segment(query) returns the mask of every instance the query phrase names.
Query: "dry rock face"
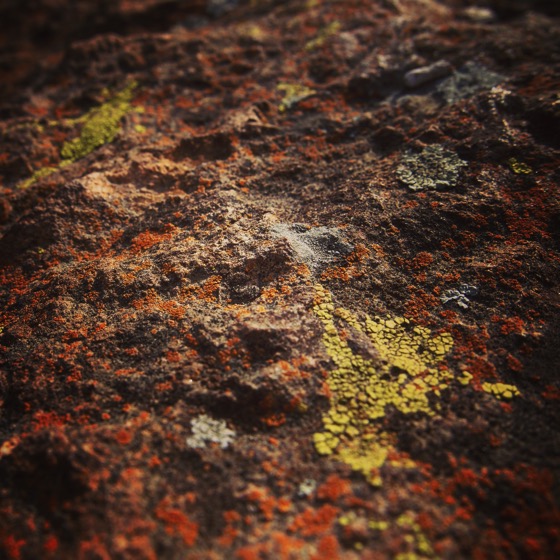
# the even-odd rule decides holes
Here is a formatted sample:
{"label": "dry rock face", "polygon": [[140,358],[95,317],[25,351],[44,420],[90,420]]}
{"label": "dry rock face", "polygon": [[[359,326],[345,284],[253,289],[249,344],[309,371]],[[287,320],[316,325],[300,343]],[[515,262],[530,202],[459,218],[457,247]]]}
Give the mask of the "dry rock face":
{"label": "dry rock face", "polygon": [[8,559],[316,559],[557,558],[560,554],[560,273],[560,28],[557,8],[540,1],[298,0],[59,2],[40,0],[24,11],[17,1],[2,6],[0,131],[0,557]]}

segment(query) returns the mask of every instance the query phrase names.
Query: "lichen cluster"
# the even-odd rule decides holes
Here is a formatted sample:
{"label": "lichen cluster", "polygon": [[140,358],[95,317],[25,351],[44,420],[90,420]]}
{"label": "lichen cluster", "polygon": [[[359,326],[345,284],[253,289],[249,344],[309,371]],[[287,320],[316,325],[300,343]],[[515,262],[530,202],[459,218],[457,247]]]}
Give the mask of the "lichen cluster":
{"label": "lichen cluster", "polygon": [[437,94],[442,97],[446,103],[452,104],[472,96],[483,90],[489,90],[504,81],[504,76],[500,75],[473,61],[469,61],[461,68],[440,83],[437,88]]}
{"label": "lichen cluster", "polygon": [[197,448],[206,448],[208,444],[215,443],[219,445],[219,447],[223,449],[229,446],[236,436],[236,432],[228,428],[226,424],[223,420],[216,420],[204,414],[202,414],[191,421],[192,435],[187,439],[187,443],[190,447]]}
{"label": "lichen cluster", "polygon": [[458,183],[460,172],[467,164],[454,153],[440,145],[429,145],[418,154],[410,154],[403,156],[401,163],[397,169],[397,177],[412,190],[417,191],[431,189],[452,188]]}
{"label": "lichen cluster", "polygon": [[477,287],[465,283],[454,289],[447,290],[439,297],[443,304],[453,302],[463,309],[468,309],[470,304],[470,297],[473,297],[477,295],[479,291]]}
{"label": "lichen cluster", "polygon": [[305,51],[312,51],[321,47],[328,41],[328,39],[335,35],[340,31],[341,27],[341,23],[335,20],[319,31],[316,37],[308,42],[305,46]]}
{"label": "lichen cluster", "polygon": [[83,118],[84,122],[79,137],[64,143],[61,150],[61,155],[64,160],[74,161],[86,156],[98,148],[114,140],[120,129],[120,121],[131,109],[131,101],[136,84],[133,82],[106,102],[87,113]]}
{"label": "lichen cluster", "polygon": [[510,384],[498,383],[492,383],[486,382],[482,384],[482,389],[486,392],[492,395],[501,400],[509,400],[516,396],[520,396],[520,392],[516,386]]}
{"label": "lichen cluster", "polygon": [[[395,317],[358,319],[347,310],[335,307],[329,292],[317,284],[314,311],[324,326],[323,343],[336,368],[330,372],[327,381],[331,396],[331,407],[323,419],[323,431],[314,434],[314,441],[317,452],[323,455],[332,455],[365,475],[372,484],[380,484],[380,479],[377,470],[384,464],[394,444],[394,436],[383,427],[386,410],[391,407],[406,415],[420,413],[433,417],[438,406],[432,402],[430,395],[439,396],[454,376],[441,363],[454,344],[450,334],[444,333],[434,336],[428,329],[413,325],[405,318]],[[367,359],[353,350],[337,326],[338,322],[368,337],[379,354],[379,360]]]}
{"label": "lichen cluster", "polygon": [[298,103],[310,96],[316,94],[315,90],[300,84],[281,83],[276,87],[279,92],[283,93],[283,97],[279,105],[279,111],[283,112],[290,109]]}
{"label": "lichen cluster", "polygon": [[515,158],[510,158],[508,161],[510,168],[515,174],[522,175],[530,175],[533,171],[531,167],[525,163],[519,161]]}

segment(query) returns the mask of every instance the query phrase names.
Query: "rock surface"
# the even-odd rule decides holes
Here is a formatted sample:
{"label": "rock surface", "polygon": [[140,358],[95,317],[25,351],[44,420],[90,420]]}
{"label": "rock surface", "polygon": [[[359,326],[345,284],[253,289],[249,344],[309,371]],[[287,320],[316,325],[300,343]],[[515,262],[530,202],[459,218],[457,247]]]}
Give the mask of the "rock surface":
{"label": "rock surface", "polygon": [[436,559],[557,558],[560,554],[560,191],[560,28],[557,8],[541,1],[350,0],[36,1],[27,11],[15,0],[2,3],[0,130],[0,557],[10,559]]}

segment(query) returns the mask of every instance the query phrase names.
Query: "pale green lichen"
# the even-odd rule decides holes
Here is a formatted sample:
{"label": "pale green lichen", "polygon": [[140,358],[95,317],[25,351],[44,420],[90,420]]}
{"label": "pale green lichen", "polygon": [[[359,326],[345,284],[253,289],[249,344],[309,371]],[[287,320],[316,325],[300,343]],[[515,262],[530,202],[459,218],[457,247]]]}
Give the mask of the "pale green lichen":
{"label": "pale green lichen", "polygon": [[[330,293],[317,284],[314,311],[324,326],[323,343],[336,368],[328,374],[327,383],[331,394],[329,411],[323,418],[323,431],[313,434],[316,451],[322,455],[331,455],[365,475],[371,484],[381,484],[378,469],[385,463],[397,437],[382,428],[387,408],[391,407],[404,414],[424,413],[429,416],[436,415],[437,403],[433,403],[431,395],[439,396],[453,378],[452,374],[443,364],[443,359],[453,346],[451,334],[445,333],[433,336],[428,329],[412,325],[408,319],[396,317],[358,319],[347,310],[335,307]],[[375,361],[363,357],[353,350],[337,326],[337,321],[368,337],[377,351],[380,359]],[[411,467],[411,461],[405,461],[404,467]]]}
{"label": "pale green lichen", "polygon": [[90,111],[85,115],[84,122],[79,137],[69,141],[65,142],[61,150],[62,159],[73,161],[86,156],[98,148],[113,141],[120,130],[120,121],[132,108],[131,103],[136,83],[133,82],[106,102]]}
{"label": "pale green lichen", "polygon": [[505,77],[490,70],[481,65],[471,61],[467,63],[460,69],[455,72],[449,77],[442,81],[436,88],[437,95],[443,98],[446,103],[451,104],[470,97],[483,90],[489,90],[496,86],[504,81]]}
{"label": "pale green lichen", "polygon": [[299,102],[316,93],[315,90],[312,89],[300,84],[281,83],[277,86],[277,90],[283,93],[283,97],[279,105],[279,111],[283,112],[291,108]]}
{"label": "pale green lichen", "polygon": [[428,146],[418,154],[410,154],[403,156],[401,163],[397,169],[397,177],[412,190],[416,191],[430,189],[450,188],[457,185],[462,168],[466,166],[466,162],[460,159],[455,153],[438,144]]}

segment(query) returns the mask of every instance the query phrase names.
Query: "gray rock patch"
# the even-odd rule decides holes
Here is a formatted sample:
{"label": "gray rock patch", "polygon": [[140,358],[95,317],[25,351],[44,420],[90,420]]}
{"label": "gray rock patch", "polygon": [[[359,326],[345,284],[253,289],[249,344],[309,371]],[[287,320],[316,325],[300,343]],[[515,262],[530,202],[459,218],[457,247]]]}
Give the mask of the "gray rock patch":
{"label": "gray rock patch", "polygon": [[285,238],[294,252],[297,259],[304,263],[314,272],[340,259],[352,252],[353,247],[345,241],[341,233],[337,228],[322,227],[309,227],[302,224],[276,224],[270,229],[274,236]]}

